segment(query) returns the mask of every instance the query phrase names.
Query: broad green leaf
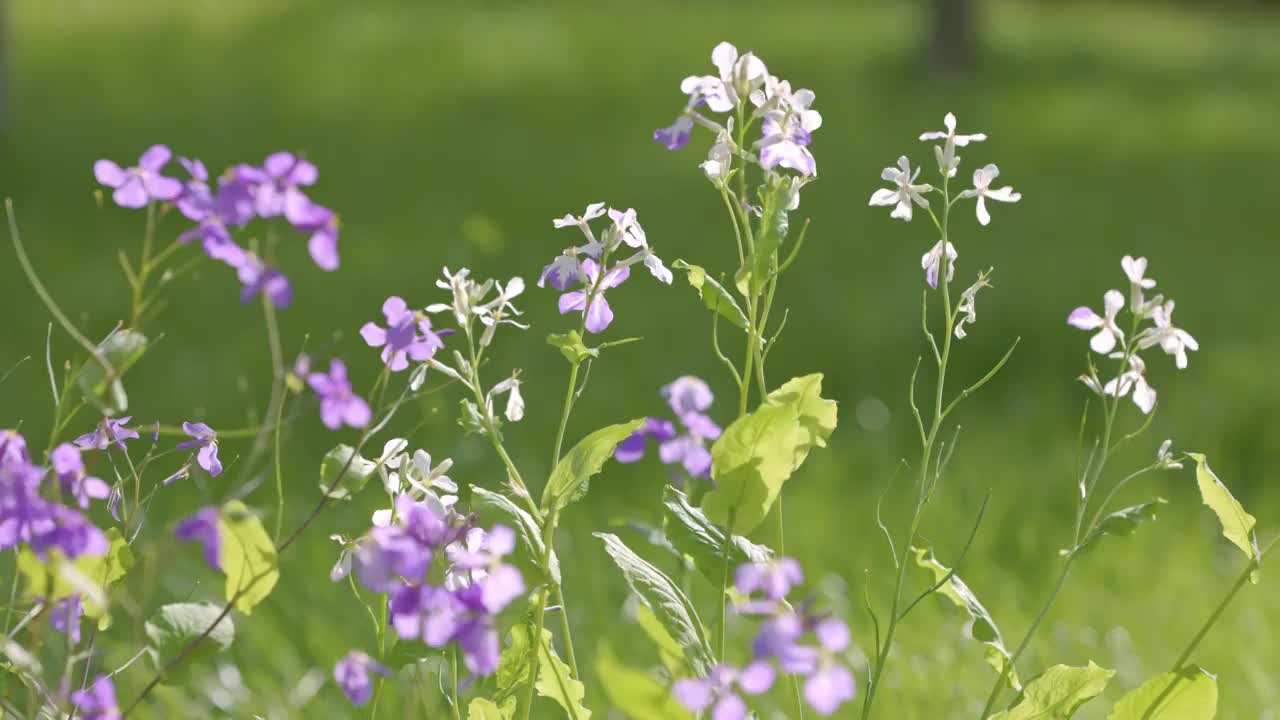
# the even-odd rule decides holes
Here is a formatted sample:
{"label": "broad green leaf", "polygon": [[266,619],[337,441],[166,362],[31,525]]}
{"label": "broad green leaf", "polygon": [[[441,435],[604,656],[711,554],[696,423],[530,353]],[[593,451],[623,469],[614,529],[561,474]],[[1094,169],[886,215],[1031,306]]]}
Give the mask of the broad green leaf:
{"label": "broad green leaf", "polygon": [[[1221,524],[1223,535],[1236,546],[1252,561],[1257,562],[1261,560],[1255,532],[1256,519],[1245,510],[1211,469],[1205,456],[1198,453],[1187,453],[1197,463],[1196,474],[1198,486],[1203,502],[1214,512]],[[1254,582],[1258,581],[1255,574]]]}
{"label": "broad green leaf", "polygon": [[[666,538],[679,552],[693,559],[694,564],[707,579],[714,583],[719,583],[721,570],[724,562],[724,532],[711,523],[701,509],[691,505],[684,493],[669,485],[664,489],[665,525]],[[729,562],[732,567],[748,562],[766,562],[773,557],[772,551],[767,547],[753,543],[739,535],[732,535],[729,551]]]}
{"label": "broad green leaf", "polygon": [[1100,694],[1115,672],[1098,666],[1091,661],[1086,668],[1056,665],[1027,682],[1018,700],[1007,710],[993,716],[988,720],[1069,720],[1081,705]]}
{"label": "broad green leaf", "polygon": [[510,720],[515,716],[517,703],[515,696],[509,698],[500,706],[490,699],[484,698],[474,698],[468,706],[467,720]]}
{"label": "broad green leaf", "polygon": [[85,399],[106,415],[118,415],[128,410],[128,398],[121,379],[124,374],[145,352],[148,341],[144,334],[128,329],[121,329],[112,333],[98,346],[101,359],[105,360],[109,371],[98,358],[92,357],[87,359],[77,375],[77,383]]}
{"label": "broad green leaf", "polygon": [[838,412],[836,402],[821,397],[823,375],[819,373],[794,378],[770,393],[764,402],[765,406],[791,405],[796,408],[798,418],[806,439],[796,450],[795,467],[800,467],[811,449],[826,447],[827,441],[836,428]]}
{"label": "broad green leaf", "polygon": [[[950,578],[936,591],[971,616],[971,637],[986,646],[984,653],[985,661],[999,674],[1004,674],[1009,667],[1009,683],[1015,690],[1021,688],[1016,669],[1009,665],[1011,656],[1005,645],[1001,634],[989,612],[963,580],[957,574],[951,574]],[[932,585],[941,582],[952,570],[940,563],[935,557],[931,549],[912,546],[912,550],[918,566],[929,571],[933,575]]]}
{"label": "broad green leaf", "polygon": [[228,602],[234,601],[235,608],[246,615],[250,614],[254,607],[269,595],[278,579],[277,552],[260,520],[239,500],[228,502],[222,506],[219,522],[222,545],[221,558],[223,571],[226,575],[224,594]]}
{"label": "broad green leaf", "polygon": [[1168,501],[1157,497],[1155,500],[1121,509],[1108,515],[1100,521],[1095,529],[1076,547],[1076,552],[1082,552],[1090,548],[1097,540],[1106,535],[1117,536],[1128,536],[1134,533],[1139,525],[1144,523],[1153,522],[1160,507]]}
{"label": "broad green leaf", "polygon": [[639,428],[645,420],[641,418],[629,422],[608,426],[586,436],[561,459],[552,472],[542,496],[541,509],[548,515],[558,511],[586,494],[591,477],[600,472],[604,465],[613,455],[616,446]]}
{"label": "broad green leaf", "polygon": [[1109,716],[1107,720],[1212,720],[1217,713],[1218,690],[1216,678],[1199,667],[1187,666],[1175,672],[1166,673],[1152,678],[1120,699]]}
{"label": "broad green leaf", "polygon": [[329,450],[323,457],[320,472],[320,490],[333,499],[347,499],[360,491],[377,471],[377,463],[360,456],[354,447],[341,443]]}
{"label": "broad green leaf", "polygon": [[[110,548],[105,554],[96,556],[82,556],[69,564],[61,551],[55,548],[49,551],[47,560],[42,560],[27,547],[22,548],[17,555],[17,568],[24,578],[27,598],[43,597],[55,602],[78,592],[81,596],[84,615],[97,621],[100,630],[107,630],[112,622],[105,602],[109,588],[125,575],[135,562],[132,551],[118,528],[111,528],[106,533]],[[96,587],[85,593],[85,580]]]}
{"label": "broad green leaf", "polygon": [[499,688],[505,690],[524,684],[529,678],[532,656],[530,639],[531,635],[531,629],[527,624],[519,623],[511,627],[511,644],[502,651],[496,675],[496,680]]}
{"label": "broad green leaf", "polygon": [[[513,526],[519,540],[517,555],[523,557],[527,565],[541,574],[541,562],[546,549],[537,521],[527,512],[506,496],[499,493],[495,493],[478,486],[472,485],[472,509],[483,516],[492,515],[501,517]],[[556,553],[552,550],[549,560],[551,579],[558,585],[561,581],[559,562]]]}
{"label": "broad green leaf", "polygon": [[639,604],[636,613],[636,621],[644,633],[654,645],[660,660],[674,678],[679,678],[692,676],[683,648],[667,631],[651,609],[646,604]]}
{"label": "broad green leaf", "polygon": [[[227,650],[234,642],[235,628],[230,616],[219,617],[223,608],[207,603],[176,603],[163,606],[145,624],[145,632],[149,641],[149,651],[157,670],[163,669],[208,629],[213,628],[174,670],[181,670],[189,666],[191,660]],[[165,679],[170,681],[179,679],[185,675],[181,674]]]}
{"label": "broad green leaf", "polygon": [[650,608],[661,625],[682,649],[690,667],[697,676],[704,676],[714,663],[706,633],[692,603],[669,577],[634,553],[617,536],[606,533],[594,533],[604,542],[606,551],[622,572],[630,587],[643,603]]}
{"label": "broad green leaf", "polygon": [[694,716],[673,697],[670,687],[647,672],[627,666],[619,661],[608,643],[602,641],[599,645],[595,667],[597,676],[613,708],[632,720],[692,720]]}
{"label": "broad green leaf", "polygon": [[[540,696],[548,698],[558,703],[571,720],[588,720],[591,716],[591,711],[584,706],[585,687],[581,682],[572,678],[570,670],[555,652],[550,631],[543,628],[539,648],[538,674],[535,684],[535,689]],[[532,629],[529,625],[519,624],[512,627],[513,647],[529,648]],[[524,674],[527,679],[528,669],[527,664],[524,668]]]}
{"label": "broad green leaf", "polygon": [[714,279],[708,276],[704,268],[678,259],[673,263],[672,268],[686,271],[688,282],[698,293],[707,308],[716,312],[735,326],[744,330],[748,328],[748,320],[741,308],[724,287]]}
{"label": "broad green leaf", "polygon": [[587,347],[580,333],[576,330],[572,330],[566,333],[556,333],[548,335],[547,342],[560,350],[561,354],[572,364],[576,365],[592,358],[598,357],[599,353],[598,349]]}

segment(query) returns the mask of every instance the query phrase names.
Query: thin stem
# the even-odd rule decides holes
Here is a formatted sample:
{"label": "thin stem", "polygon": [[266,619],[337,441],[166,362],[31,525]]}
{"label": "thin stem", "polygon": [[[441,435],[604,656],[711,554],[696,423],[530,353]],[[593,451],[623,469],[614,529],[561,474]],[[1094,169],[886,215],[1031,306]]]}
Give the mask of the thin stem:
{"label": "thin stem", "polygon": [[718,602],[719,610],[717,626],[718,650],[718,656],[721,661],[725,661],[726,643],[727,594],[729,583],[730,565],[729,561],[731,550],[733,533],[736,517],[736,508],[732,508],[729,514],[729,520],[725,533],[723,547],[722,580],[720,597]]}
{"label": "thin stem", "polygon": [[458,687],[458,675],[457,644],[453,642],[450,646],[451,682],[451,698],[452,712],[454,720],[461,720],[461,714]]}
{"label": "thin stem", "polygon": [[559,462],[568,421],[574,404],[575,392],[580,364],[573,361],[571,368],[559,424],[555,440],[552,456],[552,467],[554,468]]}
{"label": "thin stem", "polygon": [[1231,588],[1175,662],[1171,670],[1176,671],[1183,667],[1199,644],[1209,632],[1239,591],[1259,568],[1262,558],[1280,542],[1280,536],[1278,536],[1259,552],[1257,559],[1251,560]]}

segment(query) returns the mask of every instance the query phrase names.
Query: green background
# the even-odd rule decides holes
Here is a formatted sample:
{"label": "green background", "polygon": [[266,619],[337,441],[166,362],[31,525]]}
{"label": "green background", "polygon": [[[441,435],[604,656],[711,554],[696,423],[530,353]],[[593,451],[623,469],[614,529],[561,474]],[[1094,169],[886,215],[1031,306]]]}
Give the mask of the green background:
{"label": "green background", "polygon": [[[128,294],[115,259],[118,248],[137,255],[144,214],[94,205],[92,161],[105,156],[127,164],[154,141],[203,159],[213,171],[285,148],[305,153],[322,172],[312,196],[342,214],[341,271],[327,275],[310,264],[300,239],[282,250],[296,303],[280,316],[287,350],[346,357],[359,388],[371,384],[378,362],[355,332],[394,293],[419,306],[442,299],[433,285],[442,265],[531,280],[570,238],[548,221],[598,200],[636,209],[656,251],[730,274],[736,265],[722,205],[697,168],[709,138],[671,154],[649,140],[681,108],[680,78],[710,71],[709,50],[722,39],[756,51],[774,73],[814,90],[825,122],[812,141],[821,180],[806,189],[800,214],[813,220],[804,251],[779,290],[791,320],[769,367],[771,384],[819,370],[842,411],[836,438],[786,486],[787,553],[802,558],[812,587],[850,621],[857,644],[873,644],[859,600],[866,584],[882,609],[892,588],[892,562],[875,524],[875,501],[901,458],[918,454],[905,388],[915,357],[927,351],[919,332],[920,256],[936,241],[926,220],[904,225],[865,205],[881,169],[904,153],[929,167],[930,149],[914,139],[954,110],[964,131],[984,130],[992,139],[965,152],[960,177],[989,161],[1025,196],[980,230],[965,205],[953,224],[959,283],[994,265],[993,288],[980,296],[978,322],[956,353],[954,385],[982,374],[1017,336],[1022,343],[1002,374],[958,412],[962,442],[922,526],[945,562],[954,557],[986,492],[991,505],[963,573],[1012,641],[1020,637],[1055,577],[1057,550],[1069,542],[1073,464],[1088,335],[1065,326],[1067,312],[1124,283],[1119,256],[1141,253],[1202,348],[1182,373],[1160,354],[1148,358],[1161,407],[1152,429],[1119,457],[1116,471],[1146,465],[1162,438],[1204,453],[1269,535],[1280,508],[1271,478],[1280,445],[1279,387],[1275,381],[1276,168],[1280,166],[1280,17],[1241,10],[1223,13],[1154,4],[982,3],[980,60],[972,74],[930,74],[922,63],[924,15],[917,3],[440,3],[227,0],[189,3],[64,1],[9,3],[8,111],[0,167],[0,193],[13,199],[32,259],[57,299],[89,336],[100,337],[127,314]],[[1168,667],[1239,571],[1241,558],[1220,538],[1187,470],[1140,480],[1124,499],[1168,498],[1159,522],[1083,560],[1022,664],[1024,676],[1056,662],[1117,668],[1109,699]],[[269,360],[259,307],[239,304],[234,273],[209,263],[176,284],[154,329],[165,337],[129,377],[134,415],[147,422],[201,418],[217,428],[243,427],[266,404]],[[370,623],[347,586],[326,579],[336,551],[326,534],[359,534],[381,493],[373,486],[357,501],[331,510],[283,560],[280,587],[252,616],[237,618],[239,637],[230,656],[253,694],[232,715],[287,716],[286,696],[308,669],[325,674],[348,648],[374,649]],[[664,412],[657,388],[684,373],[707,377],[720,398],[712,415],[728,423],[736,390],[710,352],[710,321],[681,279],[668,289],[639,274],[609,297],[618,315],[611,337],[645,337],[596,363],[569,438],[621,419]],[[626,589],[589,531],[654,517],[665,473],[652,459],[635,467],[610,466],[564,520],[560,549],[579,653],[588,657],[604,637],[636,665],[655,660],[636,627],[623,623]],[[221,588],[191,547],[174,547],[164,523],[254,483],[232,462],[249,444],[224,441],[225,476],[194,479],[161,494],[113,629],[97,643],[113,668],[140,647],[140,619],[164,602],[217,597]],[[879,708],[888,717],[976,716],[992,678],[954,609],[932,599],[903,627]],[[1274,718],[1280,710],[1280,607],[1268,577],[1244,591],[1194,658],[1220,677],[1220,718]],[[514,457],[537,489],[544,476],[567,369],[543,336],[567,328],[550,291],[532,289],[518,301],[533,329],[501,333],[489,377],[524,367],[529,417],[506,432]],[[21,426],[39,449],[51,412],[42,353],[48,317],[11,258],[0,262],[0,372],[31,355],[0,388],[0,427]],[[459,436],[455,396],[446,391],[396,421],[415,445],[455,459],[454,479],[496,488],[503,475],[484,442]],[[354,432],[327,433],[309,406],[291,430],[285,459],[290,527],[314,504],[319,456]],[[158,692],[151,714],[215,715],[199,682]],[[347,716],[346,700],[329,683],[306,708],[312,717]],[[911,493],[903,473],[888,494],[885,519],[901,528]],[[143,662],[118,678],[122,699],[132,698],[149,677]],[[402,691],[383,702],[385,716],[415,716]],[[276,503],[269,481],[247,498],[270,516]],[[888,407],[888,425],[858,421],[856,408]],[[187,225],[173,213],[159,225],[165,242]],[[54,333],[55,366],[78,349]],[[660,555],[625,528],[617,531],[650,559]],[[1108,703],[1095,702],[1078,716],[1104,718]],[[192,668],[197,679],[217,671],[210,658]],[[744,654],[750,626],[734,626]],[[607,704],[591,682],[591,707]]]}

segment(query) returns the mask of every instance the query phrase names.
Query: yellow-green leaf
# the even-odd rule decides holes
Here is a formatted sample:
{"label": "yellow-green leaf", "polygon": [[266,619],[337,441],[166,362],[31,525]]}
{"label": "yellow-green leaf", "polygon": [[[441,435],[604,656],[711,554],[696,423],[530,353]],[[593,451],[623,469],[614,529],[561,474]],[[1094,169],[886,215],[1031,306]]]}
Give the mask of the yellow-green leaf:
{"label": "yellow-green leaf", "polygon": [[[105,602],[109,588],[125,575],[134,563],[133,553],[118,528],[112,528],[105,532],[110,546],[104,555],[91,556],[83,555],[70,564],[58,548],[49,550],[48,560],[42,560],[25,546],[17,555],[18,570],[24,578],[25,596],[29,600],[39,596],[55,602],[76,593],[80,594],[85,616],[97,620],[99,629],[104,631],[111,626],[111,619]],[[83,592],[84,588],[76,586],[86,581],[95,585],[98,592]]]}
{"label": "yellow-green leaf", "polygon": [[660,661],[675,678],[689,677],[693,674],[685,657],[684,649],[671,635],[665,628],[651,609],[644,602],[637,605],[636,620],[641,629],[654,645]]}
{"label": "yellow-green leaf", "polygon": [[1197,463],[1196,474],[1199,490],[1203,501],[1216,515],[1222,527],[1222,534],[1252,561],[1256,562],[1261,560],[1255,532],[1256,519],[1245,510],[1211,469],[1205,456],[1198,453],[1187,453]]}
{"label": "yellow-green leaf", "polygon": [[644,423],[644,417],[629,422],[608,426],[589,434],[575,445],[558,463],[552,472],[543,493],[541,504],[542,510],[548,514],[556,512],[586,494],[591,477],[600,472],[606,462],[612,457],[617,445],[638,429]]}
{"label": "yellow-green leaf", "polygon": [[[580,681],[573,679],[569,668],[557,655],[553,645],[551,632],[543,628],[541,641],[538,648],[539,654],[538,674],[535,684],[535,689],[539,695],[550,699],[558,703],[571,720],[588,720],[591,716],[591,711],[584,706],[585,687]],[[515,626],[522,629],[527,633],[531,629],[526,626]]]}
{"label": "yellow-green leaf", "polygon": [[685,271],[689,283],[698,293],[707,308],[717,313],[738,328],[745,330],[748,326],[748,321],[744,312],[730,294],[719,282],[708,276],[704,268],[678,259],[671,265],[675,269]]}
{"label": "yellow-green leaf", "polygon": [[515,715],[517,702],[516,697],[510,697],[500,706],[490,699],[484,698],[474,698],[468,706],[467,720],[511,720]]}
{"label": "yellow-green leaf", "polygon": [[1017,701],[1007,710],[993,716],[988,720],[1069,720],[1081,705],[1100,694],[1115,672],[1098,666],[1091,661],[1086,668],[1059,665],[1053,666],[1040,675],[1028,681]]}
{"label": "yellow-green leaf", "polygon": [[224,593],[228,602],[234,602],[235,608],[246,615],[251,613],[255,606],[269,595],[278,580],[277,554],[274,545],[258,517],[251,512],[242,501],[230,501],[222,506],[219,521],[222,550],[221,554],[223,570],[226,575]]}
{"label": "yellow-green leaf", "polygon": [[1187,666],[1175,672],[1165,673],[1149,680],[1120,699],[1109,716],[1107,720],[1213,720],[1217,712],[1218,690],[1216,678],[1199,667]]}
{"label": "yellow-green leaf", "polygon": [[675,699],[669,686],[648,673],[621,663],[614,654],[610,645],[602,641],[599,645],[596,661],[596,674],[613,708],[632,720],[692,720],[693,715]]}

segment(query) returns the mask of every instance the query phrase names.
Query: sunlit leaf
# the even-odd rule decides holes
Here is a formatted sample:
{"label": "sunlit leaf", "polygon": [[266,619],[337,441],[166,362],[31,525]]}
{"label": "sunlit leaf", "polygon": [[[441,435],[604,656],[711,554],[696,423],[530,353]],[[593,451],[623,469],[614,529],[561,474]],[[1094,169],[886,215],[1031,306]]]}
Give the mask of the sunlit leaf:
{"label": "sunlit leaf", "polygon": [[738,304],[724,287],[714,279],[708,276],[704,268],[679,259],[672,264],[673,269],[686,271],[688,282],[698,293],[707,308],[718,313],[733,325],[744,330],[748,327],[748,319]]}
{"label": "sunlit leaf", "polygon": [[[584,706],[585,687],[580,681],[573,679],[569,668],[555,652],[551,631],[543,629],[540,642],[537,649],[539,653],[538,674],[534,687],[539,695],[555,701],[571,720],[586,720],[591,717],[591,711]],[[531,645],[532,627],[525,624],[518,624],[512,627],[512,646],[503,655],[504,659],[514,649],[518,649],[513,657],[528,656],[528,649]],[[499,687],[509,687],[527,681],[529,670],[527,663],[511,662],[504,676],[500,659],[499,678]]]}
{"label": "sunlit leaf", "polygon": [[1187,666],[1175,672],[1164,673],[1149,680],[1119,699],[1107,720],[1212,720],[1217,713],[1218,691],[1216,678],[1199,667]]}
{"label": "sunlit leaf", "polygon": [[474,698],[468,706],[467,720],[511,720],[515,716],[517,704],[516,697],[510,697],[500,706],[488,698]]}
{"label": "sunlit leaf", "polygon": [[[208,632],[175,669],[185,668],[192,660],[226,650],[232,645],[235,635],[235,627],[229,615],[219,618],[223,608],[207,603],[175,603],[160,607],[153,616],[145,622],[145,631],[152,660],[159,671],[175,659],[195,640]],[[165,679],[172,680],[185,677],[185,673]]]}
{"label": "sunlit leaf", "polygon": [[[724,532],[713,524],[700,509],[690,504],[684,493],[669,485],[664,490],[664,509],[666,538],[679,552],[691,558],[701,573],[714,583],[719,583],[724,560]],[[772,551],[767,547],[753,543],[740,535],[733,535],[729,550],[729,562],[731,567],[748,562],[766,562],[773,557]]]}
{"label": "sunlit leaf", "polygon": [[[1255,532],[1256,519],[1246,511],[1211,469],[1205,456],[1197,453],[1187,453],[1197,463],[1196,474],[1199,490],[1203,501],[1216,515],[1222,527],[1222,534],[1252,561],[1257,562],[1261,559]],[[1258,581],[1255,573],[1254,582]]]}
{"label": "sunlit leaf", "polygon": [[277,555],[275,547],[260,520],[241,501],[230,501],[222,506],[219,521],[220,535],[222,543],[221,558],[223,571],[226,575],[224,594],[228,602],[234,601],[235,608],[246,615],[251,613],[254,607],[270,594],[278,579]]}
{"label": "sunlit leaf", "polygon": [[377,464],[359,455],[353,446],[341,444],[329,450],[322,459],[320,474],[320,489],[330,497],[337,499],[346,499],[359,492],[377,471]]}
{"label": "sunlit leaf", "polygon": [[627,666],[619,661],[607,642],[601,642],[596,657],[596,674],[613,708],[632,720],[692,720],[693,715],[673,697],[670,687],[645,671]]}
{"label": "sunlit leaf", "polygon": [[100,358],[105,361],[109,369],[96,357],[86,359],[77,376],[77,383],[86,401],[98,408],[104,415],[119,415],[128,410],[128,397],[121,379],[125,371],[145,353],[148,341],[144,334],[128,329],[121,329],[112,333],[98,346]]}
{"label": "sunlit leaf", "polygon": [[547,342],[558,349],[565,358],[572,364],[579,364],[589,359],[598,357],[599,353],[597,349],[587,347],[580,333],[576,330],[572,330],[566,333],[556,333],[548,335]]}
{"label": "sunlit leaf", "polygon": [[1140,524],[1153,522],[1160,507],[1168,501],[1157,497],[1155,500],[1121,509],[1110,514],[1103,518],[1089,535],[1085,537],[1075,551],[1082,552],[1088,549],[1103,536],[1127,536],[1133,534]]}
{"label": "sunlit leaf", "polygon": [[688,677],[692,675],[683,647],[672,637],[648,605],[642,603],[637,606],[636,615],[636,620],[641,629],[654,645],[660,661],[675,678]]}
{"label": "sunlit leaf", "polygon": [[1020,696],[1009,709],[992,716],[989,720],[1069,720],[1081,705],[1100,694],[1115,672],[1098,666],[1091,661],[1085,668],[1056,665],[1027,682]]}
{"label": "sunlit leaf", "polygon": [[641,418],[629,422],[608,426],[586,436],[561,459],[552,472],[542,496],[541,507],[544,513],[550,514],[556,512],[585,495],[588,489],[590,478],[600,472],[606,462],[612,458],[616,446],[639,428],[645,420]]}
{"label": "sunlit leaf", "polygon": [[[95,556],[84,555],[69,563],[60,550],[53,548],[48,553],[48,560],[42,560],[26,546],[17,553],[17,569],[24,579],[25,597],[30,600],[39,597],[55,602],[74,594],[80,594],[85,617],[97,620],[99,629],[104,630],[110,627],[111,621],[107,606],[102,602],[111,586],[125,576],[134,563],[134,555],[118,528],[109,528],[106,533],[109,544],[107,553]],[[100,592],[84,592],[75,580],[92,582]],[[65,564],[74,567],[75,577],[64,569]]]}

